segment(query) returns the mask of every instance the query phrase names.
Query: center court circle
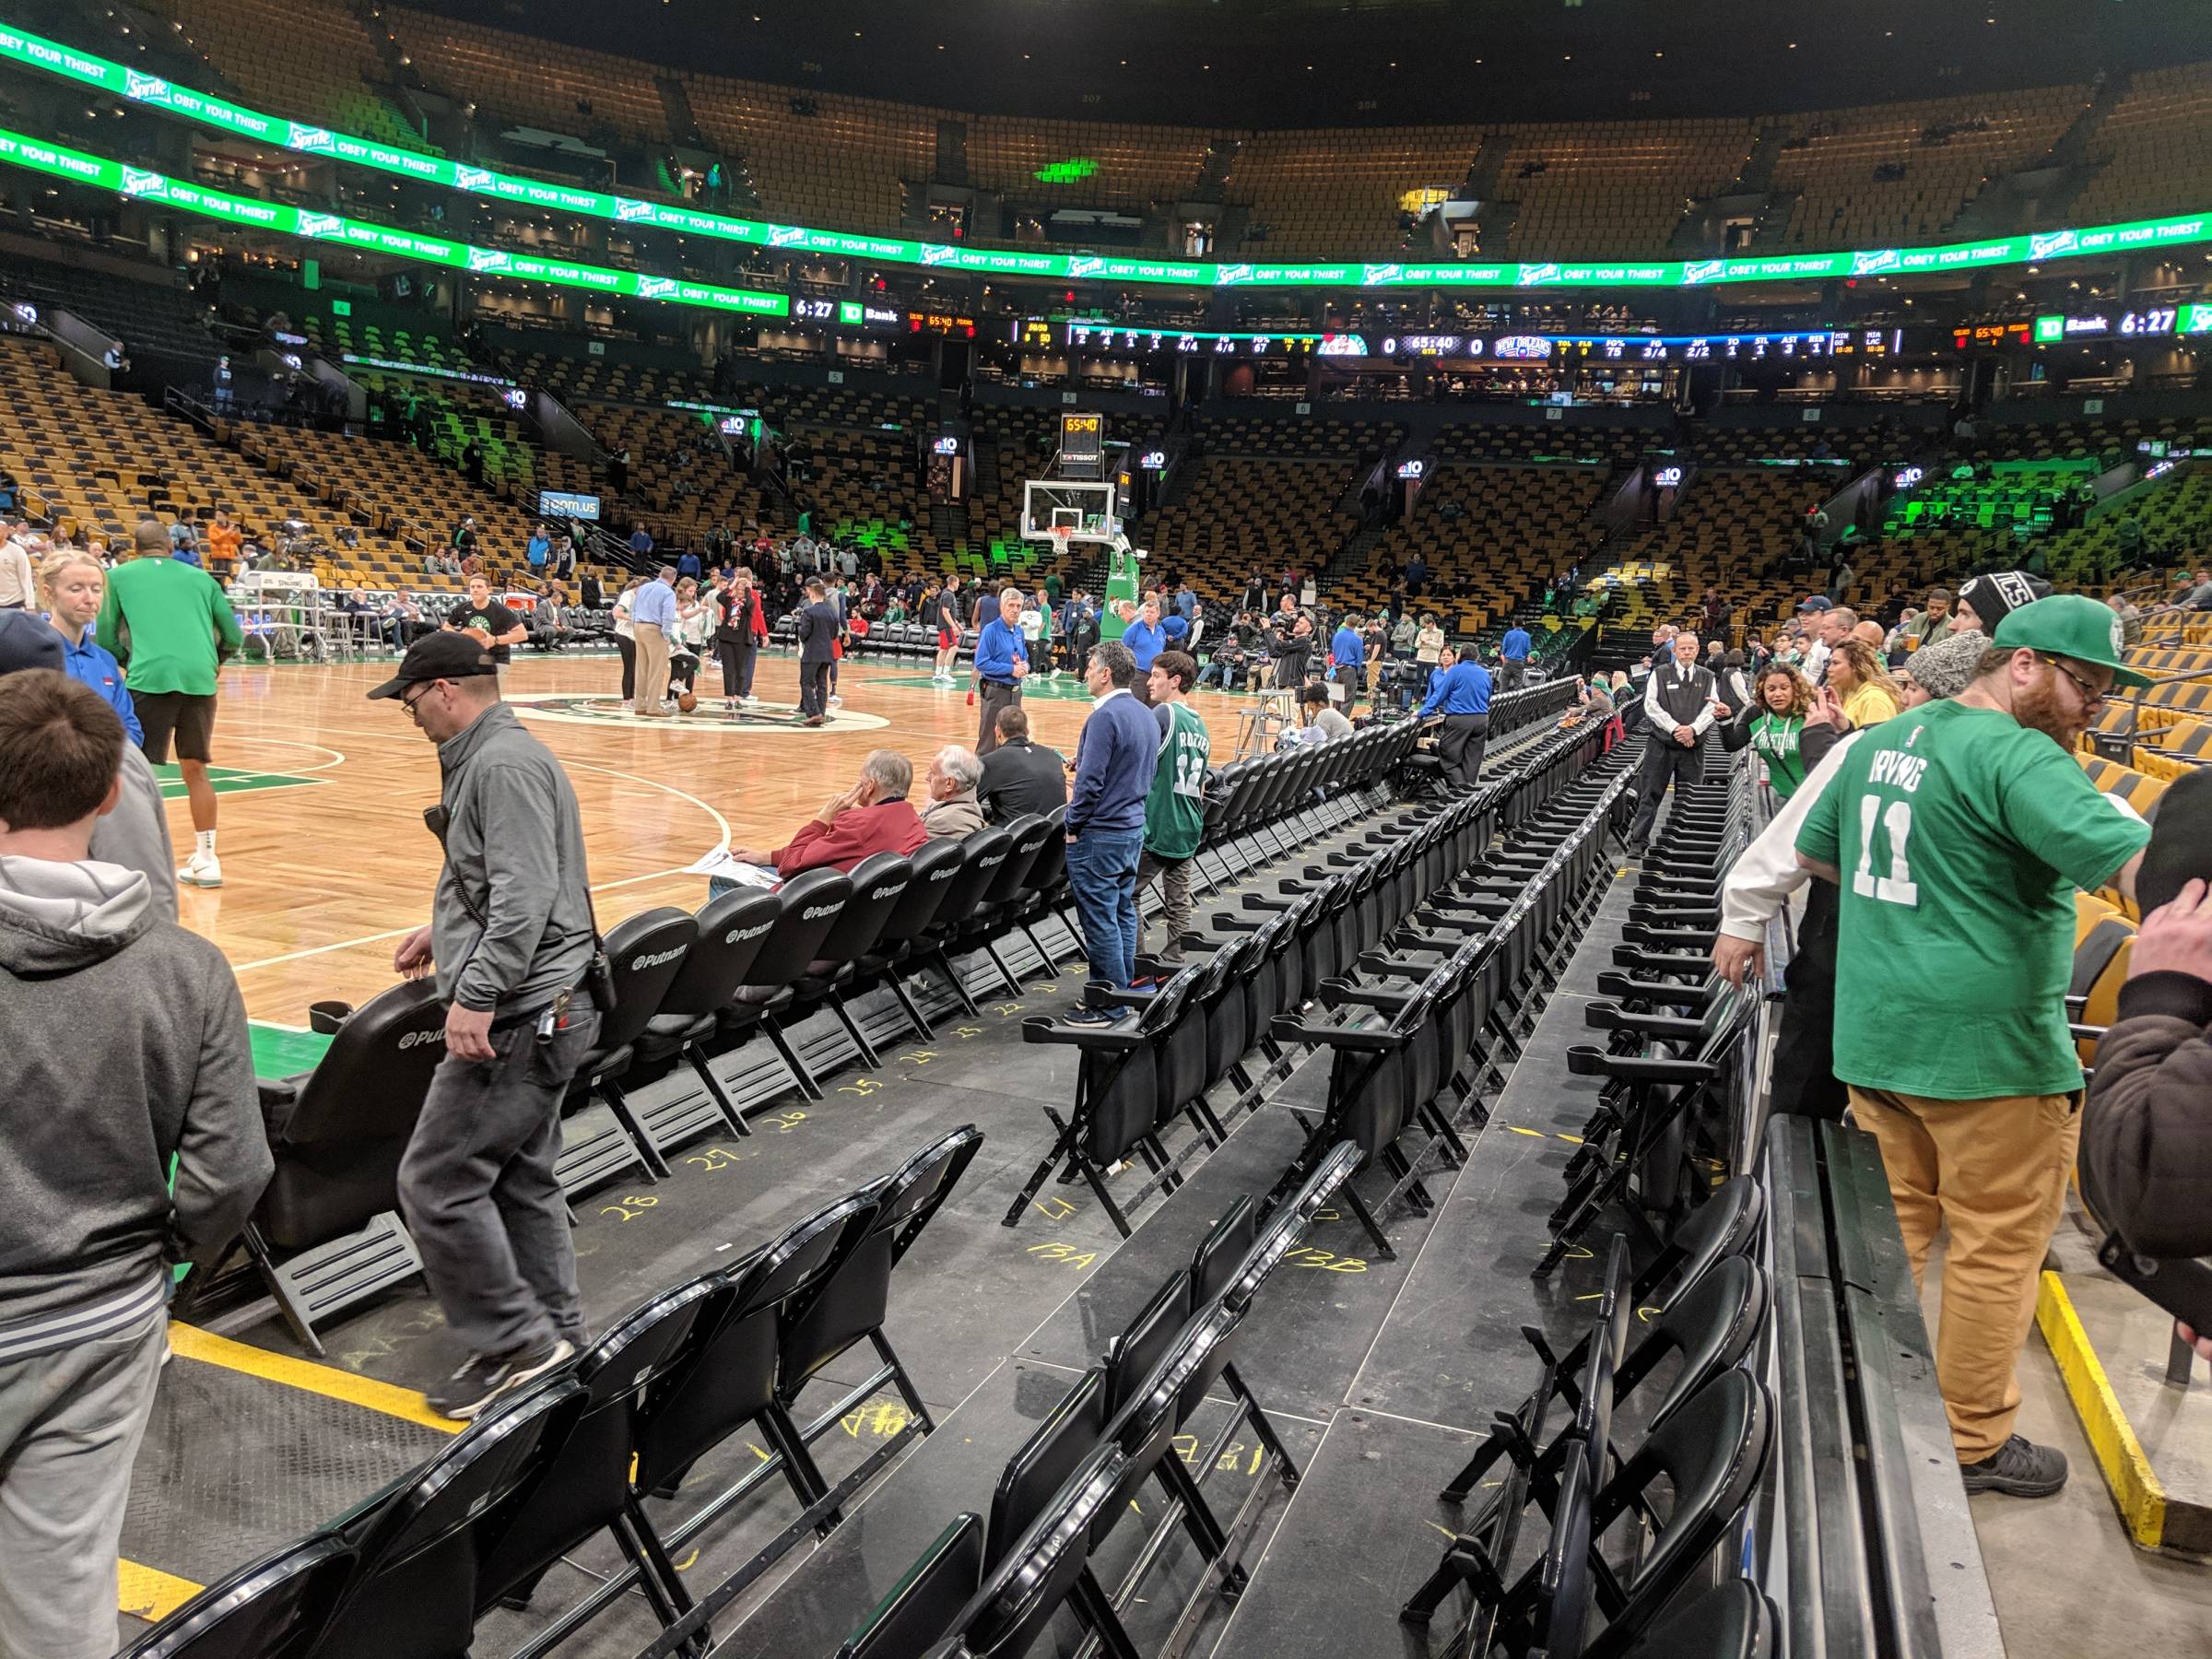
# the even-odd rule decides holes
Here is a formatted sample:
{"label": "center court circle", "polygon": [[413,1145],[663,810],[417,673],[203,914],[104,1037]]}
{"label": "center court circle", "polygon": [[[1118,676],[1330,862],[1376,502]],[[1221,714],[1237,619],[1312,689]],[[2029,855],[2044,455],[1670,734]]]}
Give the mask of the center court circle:
{"label": "center court circle", "polygon": [[619,697],[547,693],[507,694],[503,700],[515,707],[518,713],[533,720],[588,726],[645,730],[677,729],[738,735],[796,735],[880,730],[891,724],[884,717],[841,708],[832,712],[827,725],[810,728],[802,724],[803,716],[791,708],[762,706],[729,711],[718,700],[702,700],[692,712],[656,719],[642,717],[622,708]]}

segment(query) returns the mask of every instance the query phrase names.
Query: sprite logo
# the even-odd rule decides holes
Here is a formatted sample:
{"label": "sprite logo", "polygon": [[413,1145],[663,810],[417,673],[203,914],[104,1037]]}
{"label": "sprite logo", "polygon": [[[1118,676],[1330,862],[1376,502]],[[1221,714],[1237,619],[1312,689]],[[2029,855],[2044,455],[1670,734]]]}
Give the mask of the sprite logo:
{"label": "sprite logo", "polygon": [[1516,286],[1525,287],[1539,286],[1559,281],[1561,269],[1557,263],[1524,264],[1517,266]]}
{"label": "sprite logo", "polygon": [[1901,253],[1899,250],[1892,249],[1857,253],[1853,255],[1853,275],[1857,276],[1876,274],[1901,269]]}
{"label": "sprite logo", "polygon": [[2031,235],[2030,239],[2029,256],[2031,261],[2058,256],[2075,252],[2079,248],[2077,233],[2069,229]]}
{"label": "sprite logo", "polygon": [[640,297],[650,298],[673,296],[677,289],[675,279],[660,276],[642,276],[639,278],[637,293]]}
{"label": "sprite logo", "polygon": [[1100,257],[1093,256],[1078,256],[1070,258],[1068,275],[1072,279],[1097,275],[1104,269],[1105,261]]}
{"label": "sprite logo", "polygon": [[121,188],[125,194],[146,196],[160,196],[167,194],[167,181],[160,173],[126,166],[122,169]]}
{"label": "sprite logo", "polygon": [[335,148],[335,138],[327,129],[288,122],[286,146],[295,150],[321,152],[329,152]]}
{"label": "sprite logo", "polygon": [[302,211],[299,216],[296,234],[310,238],[342,236],[344,221],[337,216],[325,213]]}
{"label": "sprite logo", "polygon": [[807,233],[804,228],[788,226],[775,226],[771,229],[769,246],[784,247],[798,245],[805,241]]}
{"label": "sprite logo", "polygon": [[1725,262],[1721,260],[1706,260],[1687,263],[1684,267],[1682,280],[1685,285],[1697,285],[1720,279],[1725,272]]}
{"label": "sprite logo", "polygon": [[504,250],[473,248],[467,249],[467,268],[473,272],[494,272],[511,270],[512,265],[512,255]]}
{"label": "sprite logo", "polygon": [[959,251],[951,246],[939,244],[924,244],[921,246],[922,263],[925,265],[933,266],[949,265],[956,261]]}
{"label": "sprite logo", "polygon": [[1402,279],[1404,268],[1402,264],[1363,265],[1362,286],[1395,283]]}
{"label": "sprite logo", "polygon": [[1216,279],[1218,285],[1233,285],[1249,282],[1253,278],[1254,267],[1249,264],[1222,265],[1218,270]]}
{"label": "sprite logo", "polygon": [[456,166],[453,183],[456,189],[473,192],[488,190],[492,186],[494,176],[490,171],[472,166]]}
{"label": "sprite logo", "polygon": [[170,85],[160,77],[125,69],[125,96],[133,100],[164,100],[169,97]]}
{"label": "sprite logo", "polygon": [[623,222],[633,222],[649,218],[653,215],[653,204],[632,199],[617,197],[616,202],[616,216],[618,220]]}

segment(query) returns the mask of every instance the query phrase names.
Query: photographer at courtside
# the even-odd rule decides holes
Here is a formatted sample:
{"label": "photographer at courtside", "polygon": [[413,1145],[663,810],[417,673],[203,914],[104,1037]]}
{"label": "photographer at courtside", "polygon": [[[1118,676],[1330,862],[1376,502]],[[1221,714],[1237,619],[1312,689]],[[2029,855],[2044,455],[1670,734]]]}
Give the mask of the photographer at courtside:
{"label": "photographer at courtside", "polygon": [[601,1023],[590,986],[597,953],[577,796],[557,760],[500,700],[496,665],[482,643],[449,631],[420,640],[371,699],[396,699],[437,750],[443,781],[440,805],[424,815],[445,854],[429,924],[406,935],[394,953],[394,970],[412,978],[434,971],[447,1006],[446,1056],[438,1067],[398,1175],[401,1211],[422,1259],[424,1276],[468,1358],[427,1397],[441,1413],[462,1419],[571,1356],[585,1335],[566,1203],[556,1176],[561,1101]]}

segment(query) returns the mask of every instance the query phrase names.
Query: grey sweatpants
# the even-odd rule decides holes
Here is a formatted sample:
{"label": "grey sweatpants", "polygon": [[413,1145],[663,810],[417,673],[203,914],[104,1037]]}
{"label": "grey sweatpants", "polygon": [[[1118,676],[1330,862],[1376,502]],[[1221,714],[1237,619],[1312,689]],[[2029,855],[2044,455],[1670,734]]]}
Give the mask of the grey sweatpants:
{"label": "grey sweatpants", "polygon": [[166,1317],[156,1316],[135,1332],[0,1365],[0,1659],[107,1659],[118,1647],[118,1551],[134,1463],[150,1415],[165,1345]]}
{"label": "grey sweatpants", "polygon": [[578,1342],[585,1330],[566,1203],[554,1171],[560,1147],[559,1106],[597,1032],[600,1016],[587,1009],[571,1014],[569,1029],[540,1043],[528,1022],[491,1033],[499,1059],[479,1063],[448,1057],[440,1064],[397,1175],[401,1214],[422,1258],[425,1277],[449,1324],[472,1354],[499,1356],[538,1346],[557,1334]]}

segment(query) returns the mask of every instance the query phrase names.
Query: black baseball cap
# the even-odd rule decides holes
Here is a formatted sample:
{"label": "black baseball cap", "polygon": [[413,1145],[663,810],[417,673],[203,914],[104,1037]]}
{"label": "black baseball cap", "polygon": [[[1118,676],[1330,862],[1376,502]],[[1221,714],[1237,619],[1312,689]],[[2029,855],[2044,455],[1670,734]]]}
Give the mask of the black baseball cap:
{"label": "black baseball cap", "polygon": [[371,700],[397,698],[410,686],[441,679],[450,680],[496,675],[499,669],[486,647],[464,632],[442,631],[424,636],[407,650],[394,677],[367,694]]}
{"label": "black baseball cap", "polygon": [[24,670],[43,669],[65,671],[66,660],[62,635],[48,622],[28,610],[0,611],[0,676]]}

